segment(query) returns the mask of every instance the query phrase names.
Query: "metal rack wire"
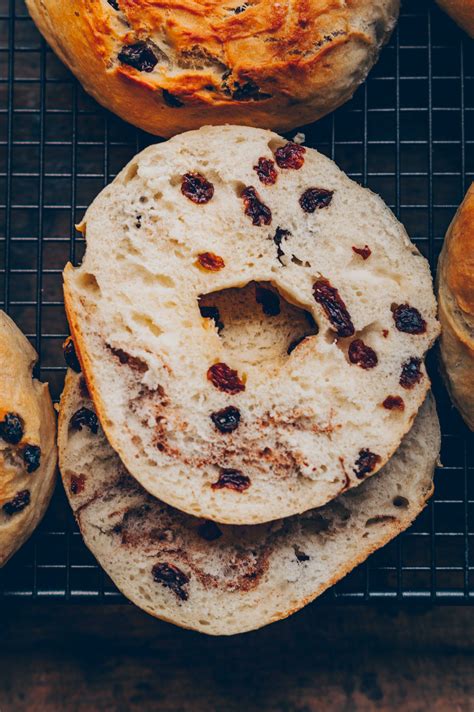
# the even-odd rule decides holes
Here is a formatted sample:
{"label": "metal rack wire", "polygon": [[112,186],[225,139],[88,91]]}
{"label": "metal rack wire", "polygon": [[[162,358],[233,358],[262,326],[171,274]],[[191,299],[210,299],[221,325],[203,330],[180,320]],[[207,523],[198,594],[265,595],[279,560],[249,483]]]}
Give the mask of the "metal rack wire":
{"label": "metal rack wire", "polygon": [[[80,261],[84,243],[73,227],[95,195],[137,151],[156,139],[130,127],[97,106],[84,92],[45,44],[29,18],[23,0],[0,0],[0,286],[1,304],[29,336],[40,355],[39,375],[50,382],[54,398],[60,395],[64,371],[60,346],[68,331],[62,303],[61,272],[66,260]],[[335,159],[349,175],[383,195],[434,268],[445,230],[469,183],[474,179],[474,44],[428,0],[406,0],[397,30],[369,78],[351,102],[318,123],[303,128],[308,143]],[[474,535],[474,440],[451,405],[437,374],[436,359],[431,357],[431,370],[443,429],[442,469],[437,472],[435,497],[410,530],[375,555],[332,590],[325,600],[350,601],[424,599],[442,602],[467,602],[474,597],[474,571],[469,554]],[[83,544],[59,484],[50,509],[33,538],[0,573],[0,595],[6,598],[47,598],[118,601],[120,596]]]}

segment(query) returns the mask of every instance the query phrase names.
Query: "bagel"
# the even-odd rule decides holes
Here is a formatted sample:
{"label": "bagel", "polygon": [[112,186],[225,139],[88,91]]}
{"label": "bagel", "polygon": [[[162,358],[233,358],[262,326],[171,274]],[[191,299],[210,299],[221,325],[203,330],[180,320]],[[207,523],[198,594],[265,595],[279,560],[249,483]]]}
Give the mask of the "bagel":
{"label": "bagel", "polygon": [[[87,251],[80,269],[67,265],[64,275],[65,302],[73,337],[98,414],[108,439],[130,472],[152,495],[184,511],[221,522],[248,524],[284,517],[321,505],[375,472],[389,459],[410,427],[430,385],[422,357],[439,332],[429,266],[381,199],[350,180],[328,158],[264,130],[230,127],[209,127],[174,138],[141,152],[93,202],[80,229],[86,232]],[[279,351],[261,357],[259,344],[241,328],[239,337],[230,340],[209,311],[200,312],[200,303],[212,307],[219,298],[230,300],[234,313],[240,310],[233,291],[255,282],[259,284],[249,318],[259,321],[255,333],[275,328],[275,339],[282,339],[275,319],[284,301],[309,314],[314,332],[291,349],[287,340]],[[236,428],[218,423],[239,418]]]}
{"label": "bagel", "polygon": [[376,61],[380,48],[390,35],[398,16],[399,0],[309,0],[293,3],[270,0],[224,2],[217,0],[27,0],[28,11],[47,41],[95,99],[127,121],[152,133],[167,137],[209,123],[239,123],[284,131],[318,119],[349,99]]}
{"label": "bagel", "polygon": [[469,428],[474,431],[474,182],[467,192],[447,231],[443,247],[439,258],[437,276],[439,308],[439,316],[442,327],[440,350],[445,378],[451,397]]}
{"label": "bagel", "polygon": [[439,6],[462,28],[474,39],[474,0],[437,0]]}
{"label": "bagel", "polygon": [[432,491],[433,472],[440,446],[440,432],[433,401],[429,398],[417,417],[411,430],[389,463],[374,477],[320,509],[285,520],[249,527],[220,525],[184,514],[149,496],[126,471],[116,454],[108,444],[101,428],[77,428],[77,412],[92,411],[93,406],[85,391],[82,376],[69,372],[61,401],[59,424],[60,467],[65,489],[86,544],[124,595],[150,614],[178,625],[214,635],[229,635],[255,629],[288,616],[308,603],[408,526],[423,508]]}
{"label": "bagel", "polygon": [[38,356],[30,343],[14,323],[4,312],[0,310],[0,566],[4,565],[29,537],[43,516],[51,497],[55,482],[57,458],[56,443],[56,420],[48,386],[32,378],[32,370]]}

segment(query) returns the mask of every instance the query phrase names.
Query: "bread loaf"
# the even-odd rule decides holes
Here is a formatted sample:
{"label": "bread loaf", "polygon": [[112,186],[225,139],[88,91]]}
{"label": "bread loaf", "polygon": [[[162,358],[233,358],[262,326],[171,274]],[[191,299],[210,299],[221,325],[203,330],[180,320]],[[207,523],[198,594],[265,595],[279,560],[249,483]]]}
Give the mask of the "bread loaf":
{"label": "bread loaf", "polygon": [[409,525],[423,508],[432,491],[432,478],[440,443],[440,433],[433,401],[429,398],[397,452],[377,475],[323,507],[289,519],[253,526],[220,525],[184,514],[151,497],[129,475],[108,443],[97,421],[81,375],[69,372],[61,402],[59,429],[60,465],[64,486],[86,544],[124,595],[150,614],[181,626],[214,635],[229,635],[257,628],[286,617],[312,600]]}
{"label": "bread loaf", "polygon": [[6,314],[0,310],[0,566],[4,565],[28,538],[42,518],[50,499],[55,481],[57,457],[56,452],[56,421],[52,403],[47,386],[32,378],[32,370],[37,358],[36,352],[23,334]]}
{"label": "bread loaf", "polygon": [[470,429],[474,431],[474,184],[473,182],[448,229],[439,259],[437,276],[439,308],[439,316],[442,327],[440,350],[447,384],[452,398]]}
{"label": "bread loaf", "polygon": [[[65,300],[72,333],[97,412],[109,440],[133,476],[155,496],[186,512],[227,523],[255,523],[287,516],[322,504],[376,472],[389,459],[410,427],[430,385],[422,358],[439,332],[429,266],[379,197],[355,184],[327,158],[263,130],[227,126],[188,133],[147,149],[135,158],[92,204],[83,222],[88,248],[81,268],[65,270]],[[227,329],[243,308],[236,299],[236,290],[250,284],[252,299],[236,339]],[[294,335],[280,330],[277,316],[286,312],[285,302],[297,307],[310,332],[294,317]],[[221,301],[227,315],[223,321],[212,312]],[[256,337],[274,344],[269,351]]]}
{"label": "bread loaf", "polygon": [[319,118],[349,99],[370,70],[394,26],[399,11],[399,0],[359,0],[353,3],[334,0],[309,0],[293,3],[271,0],[223,2],[219,0],[67,0],[26,0],[29,12],[50,45],[96,100],[126,120],[152,133],[167,137],[209,123],[238,123],[287,130]]}

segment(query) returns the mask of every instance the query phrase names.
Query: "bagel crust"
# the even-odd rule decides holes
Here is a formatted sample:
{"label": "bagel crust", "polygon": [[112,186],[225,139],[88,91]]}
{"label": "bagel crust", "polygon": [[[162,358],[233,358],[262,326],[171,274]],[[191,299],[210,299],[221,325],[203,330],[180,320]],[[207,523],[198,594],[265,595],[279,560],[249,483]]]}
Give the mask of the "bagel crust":
{"label": "bagel crust", "polygon": [[4,312],[0,310],[0,566],[4,565],[29,537],[45,513],[54,487],[57,461],[56,442],[56,420],[48,386],[32,378],[32,370],[37,358],[36,352],[15,324]]}
{"label": "bagel crust", "polygon": [[124,595],[150,614],[177,625],[213,635],[231,635],[258,628],[291,615],[325,591],[375,551],[409,526],[425,505],[433,490],[433,476],[440,445],[440,432],[433,399],[429,396],[398,450],[380,473],[356,489],[341,495],[323,507],[288,519],[257,526],[237,526],[222,525],[187,515],[151,497],[128,473],[107,442],[102,429],[95,433],[88,427],[80,429],[71,424],[75,413],[84,408],[92,412],[93,408],[80,375],[69,371],[61,401],[59,424],[60,468],[65,489],[86,544]]}
{"label": "bagel crust", "polygon": [[451,16],[453,20],[469,34],[474,39],[474,0],[437,0],[440,7]]}
{"label": "bagel crust", "polygon": [[439,316],[442,327],[442,334],[440,342],[440,351],[447,383],[452,398],[469,428],[474,431],[474,182],[470,187],[447,232],[439,259],[437,276],[439,307]]}
{"label": "bagel crust", "polygon": [[209,123],[239,123],[284,131],[318,119],[348,100],[367,75],[394,26],[399,12],[399,0],[301,0],[297,2],[269,0],[245,3],[212,0],[26,0],[29,12],[50,45],[96,100],[126,120],[152,133],[167,137]]}
{"label": "bagel crust", "polygon": [[380,198],[354,183],[329,160],[314,150],[293,144],[270,132],[242,127],[209,127],[149,148],[137,156],[93,203],[83,221],[88,247],[81,268],[65,270],[65,302],[72,333],[96,409],[108,438],[129,470],[153,495],[183,510],[222,522],[253,523],[287,516],[322,504],[376,472],[389,459],[413,421],[430,385],[422,357],[439,332],[429,266]]}

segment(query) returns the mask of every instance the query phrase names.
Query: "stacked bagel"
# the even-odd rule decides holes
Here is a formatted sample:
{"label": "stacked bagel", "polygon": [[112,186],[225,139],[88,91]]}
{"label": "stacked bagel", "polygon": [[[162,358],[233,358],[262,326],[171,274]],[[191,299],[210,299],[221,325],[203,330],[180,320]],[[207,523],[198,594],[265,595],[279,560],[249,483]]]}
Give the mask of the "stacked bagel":
{"label": "stacked bagel", "polygon": [[65,349],[70,368],[60,407],[59,450],[63,482],[86,542],[123,593],[153,615],[211,634],[230,634],[252,629],[286,616],[307,603],[412,522],[431,494],[433,473],[439,450],[439,429],[423,358],[439,332],[429,266],[379,197],[355,184],[322,154],[265,130],[227,125],[189,132],[147,149],[133,159],[92,204],[79,227],[88,245],[81,267],[67,266],[64,275],[65,302],[72,336]]}

